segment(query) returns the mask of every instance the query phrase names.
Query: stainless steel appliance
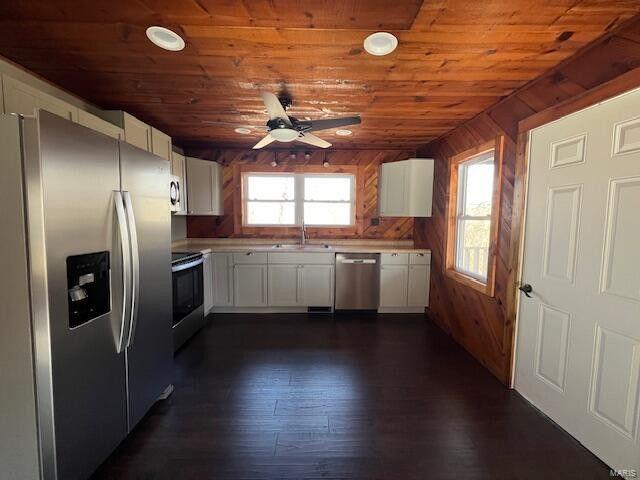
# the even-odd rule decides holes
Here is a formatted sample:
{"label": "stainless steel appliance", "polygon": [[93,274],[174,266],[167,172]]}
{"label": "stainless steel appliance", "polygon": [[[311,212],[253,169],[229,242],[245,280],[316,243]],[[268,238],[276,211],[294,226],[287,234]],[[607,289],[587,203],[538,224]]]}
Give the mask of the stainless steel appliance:
{"label": "stainless steel appliance", "polygon": [[336,253],[335,304],[335,310],[374,310],[378,308],[379,300],[379,254],[349,253]]}
{"label": "stainless steel appliance", "polygon": [[172,257],[172,263],[171,267],[173,288],[173,327],[174,351],[179,348],[192,336],[204,326],[204,309],[203,302],[204,298],[203,279],[203,255],[199,252],[173,252]]}
{"label": "stainless steel appliance", "polygon": [[180,177],[171,174],[170,178],[169,189],[170,211],[173,212],[177,212],[181,211],[181,204],[182,200],[181,191]]}
{"label": "stainless steel appliance", "polygon": [[37,111],[33,117],[0,116],[1,157],[4,172],[0,191],[3,251],[0,260],[6,265],[0,290],[0,302],[10,313],[10,319],[0,321],[0,356],[2,389],[10,393],[0,395],[0,410],[13,418],[0,431],[0,478],[86,479],[125,437],[171,383],[172,367],[170,248],[170,215],[166,199],[169,171],[168,161],[44,111]]}

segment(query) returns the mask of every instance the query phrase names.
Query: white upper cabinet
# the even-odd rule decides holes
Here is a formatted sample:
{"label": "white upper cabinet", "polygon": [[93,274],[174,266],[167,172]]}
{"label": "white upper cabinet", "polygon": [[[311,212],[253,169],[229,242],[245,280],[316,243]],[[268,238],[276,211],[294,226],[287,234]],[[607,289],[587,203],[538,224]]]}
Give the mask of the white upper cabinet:
{"label": "white upper cabinet", "polygon": [[78,122],[79,124],[113,138],[120,140],[124,140],[124,130],[121,128],[97,116],[83,110],[78,110]]}
{"label": "white upper cabinet", "polygon": [[172,142],[171,137],[160,131],[155,128],[151,127],[152,153],[165,159],[170,161],[172,152]]}
{"label": "white upper cabinet", "polygon": [[191,157],[186,157],[186,176],[188,213],[192,215],[223,215],[222,185],[222,167],[216,162],[203,160]]}
{"label": "white upper cabinet", "polygon": [[431,217],[432,209],[433,179],[434,160],[430,159],[410,159],[407,160],[382,164],[380,169],[379,190],[379,216]]}
{"label": "white upper cabinet", "polygon": [[171,153],[171,173],[178,177],[180,189],[180,210],[173,214],[187,214],[188,205],[187,201],[188,193],[187,195],[186,174],[186,160],[185,156],[177,152],[173,151]]}
{"label": "white upper cabinet", "polygon": [[66,102],[6,75],[2,76],[3,89],[4,113],[15,113],[25,115],[33,115],[35,109],[39,108],[76,122],[78,118],[78,108]]}
{"label": "white upper cabinet", "polygon": [[152,150],[152,127],[134,117],[127,113],[123,113],[123,120],[125,135],[125,141],[143,150],[151,152]]}

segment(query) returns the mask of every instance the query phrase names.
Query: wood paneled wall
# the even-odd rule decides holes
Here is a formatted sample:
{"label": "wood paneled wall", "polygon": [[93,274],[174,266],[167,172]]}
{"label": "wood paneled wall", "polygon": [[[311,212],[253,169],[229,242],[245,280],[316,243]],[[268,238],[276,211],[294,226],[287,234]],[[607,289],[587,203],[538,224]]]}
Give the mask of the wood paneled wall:
{"label": "wood paneled wall", "polygon": [[[514,185],[523,180],[525,171],[522,167],[527,135],[519,134],[519,125],[534,126],[531,119],[551,121],[560,113],[566,114],[594,103],[597,99],[590,93],[597,89],[599,95],[613,95],[640,85],[640,20],[636,19],[580,53],[446,135],[418,149],[418,156],[436,158],[433,211],[432,218],[416,220],[414,238],[417,245],[432,249],[430,305],[429,312],[436,322],[503,382],[508,385],[511,379],[517,270],[517,260],[523,204],[520,198],[514,198]],[[444,260],[449,179],[449,159],[456,154],[494,138],[502,133],[513,142],[504,157],[502,168],[502,184],[497,255],[495,296],[489,297],[444,276]]]}
{"label": "wood paneled wall", "polygon": [[[242,227],[241,178],[243,172],[257,171],[288,172],[347,172],[356,175],[356,224],[354,228],[341,229],[323,228],[307,228],[307,233],[310,238],[411,239],[414,231],[414,222],[412,218],[400,217],[378,217],[378,177],[380,163],[402,160],[416,156],[414,150],[332,150],[328,151],[296,149],[288,150],[268,150],[258,151],[239,149],[221,149],[192,146],[185,149],[187,155],[219,162],[223,165],[223,181],[224,215],[219,217],[191,216],[187,218],[187,237],[225,237],[276,238],[297,237],[301,234],[299,228],[274,228]],[[269,165],[275,159],[278,163],[277,168]],[[326,168],[322,166],[325,159],[331,164]],[[307,159],[306,152],[310,154]]]}

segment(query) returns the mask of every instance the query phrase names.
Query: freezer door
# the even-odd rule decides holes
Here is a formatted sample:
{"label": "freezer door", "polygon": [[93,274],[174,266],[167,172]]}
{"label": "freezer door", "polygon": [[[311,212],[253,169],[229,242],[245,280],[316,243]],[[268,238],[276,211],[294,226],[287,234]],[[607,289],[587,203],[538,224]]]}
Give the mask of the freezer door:
{"label": "freezer door", "polygon": [[171,382],[173,363],[171,316],[172,306],[171,301],[170,209],[167,201],[170,169],[168,161],[120,141],[121,184],[129,221],[133,270],[133,316],[127,346],[129,413],[129,429],[133,428],[145,414]]}
{"label": "freezer door", "polygon": [[122,325],[123,287],[118,224],[115,215],[114,191],[119,190],[118,146],[117,141],[44,111],[39,111],[37,119],[24,119],[26,192],[28,212],[28,232],[39,426],[41,441],[44,478],[72,479],[87,478],[126,436],[126,407],[125,356],[116,352]]}

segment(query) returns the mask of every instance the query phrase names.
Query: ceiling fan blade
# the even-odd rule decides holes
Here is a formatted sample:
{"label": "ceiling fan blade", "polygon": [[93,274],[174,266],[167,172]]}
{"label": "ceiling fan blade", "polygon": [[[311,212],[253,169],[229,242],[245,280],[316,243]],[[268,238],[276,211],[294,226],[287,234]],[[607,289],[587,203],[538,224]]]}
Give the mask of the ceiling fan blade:
{"label": "ceiling fan blade", "polygon": [[296,139],[296,140],[304,143],[322,148],[329,148],[332,144],[314,135],[308,133],[304,133]]}
{"label": "ceiling fan blade", "polygon": [[299,122],[300,125],[305,126],[311,127],[305,131],[309,132],[323,130],[347,126],[351,125],[360,124],[361,120],[360,116],[353,116],[351,117],[347,117],[331,119],[326,119],[307,121],[303,121]]}
{"label": "ceiling fan blade", "polygon": [[275,141],[275,138],[268,134],[256,144],[251,148],[255,149],[259,149]]}
{"label": "ceiling fan blade", "polygon": [[291,126],[291,121],[285,111],[285,110],[277,96],[270,92],[262,91],[261,94],[263,101],[268,113],[270,120],[278,119],[279,118],[285,121],[286,123]]}

